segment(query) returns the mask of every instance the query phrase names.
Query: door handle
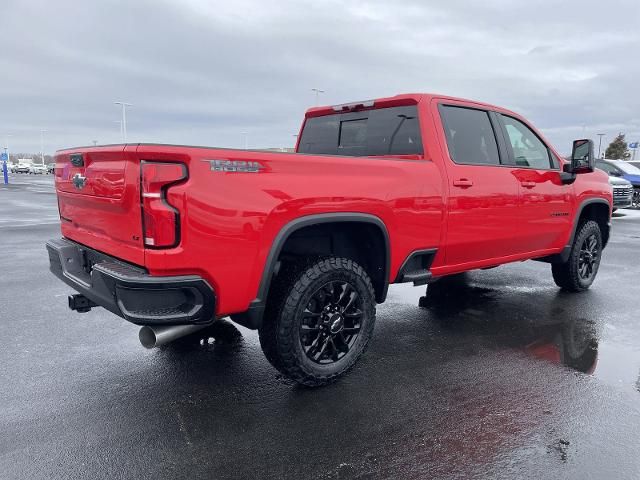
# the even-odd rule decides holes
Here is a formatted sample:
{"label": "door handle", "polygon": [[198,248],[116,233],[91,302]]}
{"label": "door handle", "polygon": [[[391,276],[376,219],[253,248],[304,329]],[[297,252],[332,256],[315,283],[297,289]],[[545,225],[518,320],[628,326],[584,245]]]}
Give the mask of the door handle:
{"label": "door handle", "polygon": [[536,184],[535,182],[531,181],[522,181],[521,184],[523,187],[528,188],[534,188]]}
{"label": "door handle", "polygon": [[465,188],[473,186],[473,181],[469,179],[465,178],[461,178],[453,181],[453,186]]}

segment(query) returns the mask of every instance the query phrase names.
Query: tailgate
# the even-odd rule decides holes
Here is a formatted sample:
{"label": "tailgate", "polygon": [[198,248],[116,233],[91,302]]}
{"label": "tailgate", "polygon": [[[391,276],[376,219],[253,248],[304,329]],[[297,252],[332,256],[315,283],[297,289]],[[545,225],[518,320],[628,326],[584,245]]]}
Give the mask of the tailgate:
{"label": "tailgate", "polygon": [[140,197],[139,163],[135,154],[136,146],[112,146],[60,151],[55,155],[55,181],[63,236],[115,257],[140,265],[144,265],[144,249],[142,239],[142,229]]}

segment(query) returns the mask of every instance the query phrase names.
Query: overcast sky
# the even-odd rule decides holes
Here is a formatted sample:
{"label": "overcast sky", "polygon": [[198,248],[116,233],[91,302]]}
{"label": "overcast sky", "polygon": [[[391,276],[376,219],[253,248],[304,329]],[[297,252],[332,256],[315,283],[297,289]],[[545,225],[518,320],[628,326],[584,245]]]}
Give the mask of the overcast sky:
{"label": "overcast sky", "polygon": [[518,111],[534,123],[562,153],[570,150],[570,140],[587,135],[597,140],[596,133],[606,133],[609,140],[620,131],[627,133],[627,140],[640,139],[640,1],[532,1],[495,0],[473,1],[279,1],[241,0],[223,1],[187,0],[71,1],[0,0],[0,139],[3,146],[8,132],[11,151],[40,151],[40,130],[46,127],[45,152],[68,146],[119,142],[120,109],[113,102],[120,99],[135,104],[128,113],[129,140],[242,148],[248,131],[250,147],[292,146],[304,110],[316,102],[311,88],[325,89],[319,103],[332,104],[409,92],[434,92],[486,101]]}

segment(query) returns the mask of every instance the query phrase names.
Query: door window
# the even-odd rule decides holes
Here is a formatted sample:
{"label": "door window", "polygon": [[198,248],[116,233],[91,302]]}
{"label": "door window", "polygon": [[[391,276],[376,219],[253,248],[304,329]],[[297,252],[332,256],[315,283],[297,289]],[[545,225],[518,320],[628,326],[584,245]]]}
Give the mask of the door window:
{"label": "door window", "polygon": [[530,128],[515,118],[501,115],[502,122],[503,122],[508,139],[508,144],[511,148],[516,166],[525,167],[530,167],[538,169],[550,169],[552,166],[550,159],[548,148]]}
{"label": "door window", "polygon": [[469,108],[441,105],[440,110],[446,137],[448,149],[452,160],[458,164],[485,165],[498,165],[500,162],[497,144],[491,122],[486,111]]}

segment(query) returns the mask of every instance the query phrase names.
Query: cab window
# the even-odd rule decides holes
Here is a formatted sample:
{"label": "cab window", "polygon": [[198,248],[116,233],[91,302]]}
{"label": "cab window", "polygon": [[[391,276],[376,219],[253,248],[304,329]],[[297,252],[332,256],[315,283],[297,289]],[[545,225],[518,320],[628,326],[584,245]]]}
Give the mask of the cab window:
{"label": "cab window", "polygon": [[516,166],[533,168],[538,169],[549,169],[553,166],[548,148],[530,128],[515,118],[504,115],[500,115],[505,131],[507,138],[507,148],[510,148]]}
{"label": "cab window", "polygon": [[496,139],[487,111],[470,108],[445,105],[440,105],[439,108],[443,123],[449,152],[452,160],[457,164],[480,165],[500,165],[500,159]]}

